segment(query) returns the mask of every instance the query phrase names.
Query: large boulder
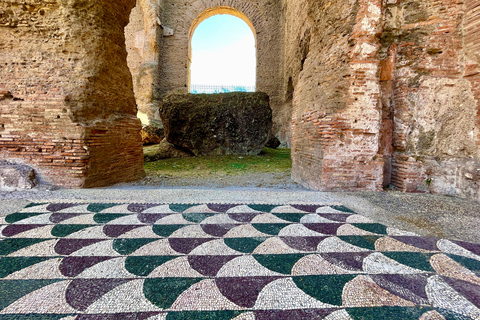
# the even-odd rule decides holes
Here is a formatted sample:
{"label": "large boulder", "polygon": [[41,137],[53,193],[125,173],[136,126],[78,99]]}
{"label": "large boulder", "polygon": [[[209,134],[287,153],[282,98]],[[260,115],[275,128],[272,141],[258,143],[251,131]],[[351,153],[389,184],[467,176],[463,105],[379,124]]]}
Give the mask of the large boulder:
{"label": "large boulder", "polygon": [[25,165],[19,164],[11,163],[7,161],[0,161],[0,191],[17,191],[27,189],[31,189],[37,186],[38,182],[35,177],[34,170],[30,167]]}
{"label": "large boulder", "polygon": [[267,94],[259,92],[253,93],[235,92],[233,93],[211,94],[171,94],[166,96],[160,109],[160,114],[163,124],[167,141],[182,149],[190,150],[194,155],[256,155],[260,153],[269,139],[272,125],[272,111],[269,105],[269,98]]}

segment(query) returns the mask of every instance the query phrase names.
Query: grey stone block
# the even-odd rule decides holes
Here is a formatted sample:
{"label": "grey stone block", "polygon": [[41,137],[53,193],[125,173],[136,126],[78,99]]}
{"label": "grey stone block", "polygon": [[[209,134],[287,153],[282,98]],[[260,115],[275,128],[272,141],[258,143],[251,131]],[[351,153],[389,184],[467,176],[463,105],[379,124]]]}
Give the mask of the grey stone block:
{"label": "grey stone block", "polygon": [[38,181],[35,177],[35,172],[31,167],[21,164],[9,163],[11,162],[3,161],[0,164],[0,191],[16,191],[28,189],[31,189],[38,185]]}

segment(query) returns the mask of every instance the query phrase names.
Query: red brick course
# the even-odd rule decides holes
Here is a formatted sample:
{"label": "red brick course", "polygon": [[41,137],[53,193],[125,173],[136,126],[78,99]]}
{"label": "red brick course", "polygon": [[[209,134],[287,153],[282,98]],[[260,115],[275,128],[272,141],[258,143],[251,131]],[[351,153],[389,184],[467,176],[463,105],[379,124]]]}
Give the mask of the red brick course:
{"label": "red brick course", "polygon": [[[384,157],[379,153],[381,120],[380,101],[379,62],[377,52],[380,46],[378,36],[381,32],[382,1],[358,1],[357,11],[353,10],[349,15],[354,17],[350,31],[348,22],[339,23],[337,31],[344,34],[349,31],[348,38],[349,48],[340,47],[344,43],[339,43],[338,52],[330,52],[321,47],[317,54],[334,68],[339,68],[339,59],[345,61],[342,69],[345,70],[344,81],[326,84],[329,86],[339,86],[331,90],[344,93],[346,100],[337,102],[340,107],[335,110],[329,110],[321,103],[313,101],[313,105],[296,118],[295,113],[300,113],[301,107],[296,105],[304,102],[303,94],[310,94],[309,90],[301,89],[295,93],[294,104],[294,113],[292,133],[293,175],[295,180],[317,190],[381,190],[383,183]],[[337,54],[335,58],[331,56],[328,59],[325,55]],[[331,5],[325,4],[325,11]],[[326,91],[326,87],[317,88]]]}

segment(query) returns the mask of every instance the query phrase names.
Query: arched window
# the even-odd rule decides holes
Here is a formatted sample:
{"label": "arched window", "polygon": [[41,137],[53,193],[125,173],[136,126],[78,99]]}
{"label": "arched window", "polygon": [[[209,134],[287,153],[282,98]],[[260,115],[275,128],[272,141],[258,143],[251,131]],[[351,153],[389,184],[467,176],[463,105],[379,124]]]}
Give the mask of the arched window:
{"label": "arched window", "polygon": [[219,7],[208,11],[198,17],[192,26],[190,44],[190,65],[189,76],[190,93],[216,93],[238,91],[255,91],[256,73],[256,41],[253,27],[246,16],[232,8]]}

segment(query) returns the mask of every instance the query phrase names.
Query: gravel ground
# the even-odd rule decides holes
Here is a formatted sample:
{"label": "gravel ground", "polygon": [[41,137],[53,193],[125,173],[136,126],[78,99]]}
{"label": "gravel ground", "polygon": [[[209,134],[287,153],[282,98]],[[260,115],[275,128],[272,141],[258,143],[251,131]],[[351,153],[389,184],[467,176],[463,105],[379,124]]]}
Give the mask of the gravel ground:
{"label": "gravel ground", "polygon": [[427,194],[410,194],[391,191],[387,192],[328,193],[335,200],[380,223],[417,233],[421,235],[461,240],[480,243],[480,203],[450,196]]}
{"label": "gravel ground", "polygon": [[267,188],[285,190],[302,190],[303,188],[292,180],[289,172],[276,172],[274,173],[254,173],[256,174],[247,173],[240,175],[230,175],[200,176],[190,176],[185,178],[171,177],[166,176],[158,177],[154,177],[150,176],[144,179],[139,181],[134,184],[136,186],[163,187],[167,188],[172,187],[196,187],[221,188],[236,187],[240,186],[243,188]]}
{"label": "gravel ground", "polygon": [[186,180],[173,183],[166,181],[160,184],[148,180],[130,184],[122,184],[106,188],[74,190],[60,189],[44,186],[31,191],[13,192],[0,192],[0,215],[5,215],[20,209],[30,202],[90,202],[191,203],[270,203],[274,204],[313,203],[341,203],[361,214],[371,218],[377,222],[423,235],[462,240],[480,243],[480,203],[447,196],[424,194],[407,194],[393,191],[383,192],[317,192],[304,189],[285,177],[280,178],[270,175],[250,177],[246,175],[238,179],[216,180],[211,177],[194,181],[189,185]]}

